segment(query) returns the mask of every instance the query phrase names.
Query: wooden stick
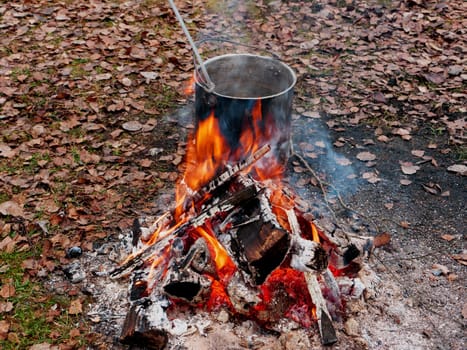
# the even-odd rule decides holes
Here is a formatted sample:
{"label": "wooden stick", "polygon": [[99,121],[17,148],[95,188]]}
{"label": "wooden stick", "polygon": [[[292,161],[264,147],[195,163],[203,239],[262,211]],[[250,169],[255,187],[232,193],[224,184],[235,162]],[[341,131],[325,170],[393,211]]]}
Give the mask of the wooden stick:
{"label": "wooden stick", "polygon": [[225,184],[236,176],[241,172],[246,169],[257,161],[270,151],[271,147],[269,145],[265,145],[245,159],[237,163],[232,167],[228,169],[204,186],[199,190],[188,197],[182,205],[184,210],[190,206],[191,204],[196,203],[204,198],[205,198],[206,194],[213,192],[216,189]]}
{"label": "wooden stick", "polygon": [[188,229],[198,227],[204,224],[209,219],[221,212],[227,212],[231,210],[241,203],[252,198],[257,195],[256,187],[252,185],[237,192],[230,197],[219,203],[210,205],[198,215],[192,218],[177,228],[169,235],[151,245],[146,247],[122,265],[109,272],[109,276],[112,278],[119,278],[124,276],[143,264],[148,259],[152,256],[154,256],[163,251],[172,238],[185,234]]}
{"label": "wooden stick", "polygon": [[[335,343],[337,339],[336,333],[332,323],[332,321],[323,296],[321,290],[317,277],[317,272],[305,266],[302,270],[304,274],[307,285],[307,287],[313,302],[316,308],[316,313],[319,331],[321,336],[321,341],[323,345],[329,345]],[[301,238],[300,235],[301,232],[297,218],[292,208],[286,211],[288,219],[294,239]]]}

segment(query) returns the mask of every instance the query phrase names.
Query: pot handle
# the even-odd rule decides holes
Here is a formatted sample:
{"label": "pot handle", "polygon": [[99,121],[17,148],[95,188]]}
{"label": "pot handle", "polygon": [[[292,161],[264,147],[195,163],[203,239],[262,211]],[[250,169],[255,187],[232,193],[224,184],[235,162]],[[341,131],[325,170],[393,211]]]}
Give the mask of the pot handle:
{"label": "pot handle", "polygon": [[265,52],[272,56],[274,59],[281,60],[280,56],[274,53],[269,50],[252,45],[242,43],[225,38],[221,37],[206,37],[198,41],[195,42],[197,46],[206,42],[213,41],[225,43],[229,43],[234,45],[241,46]]}

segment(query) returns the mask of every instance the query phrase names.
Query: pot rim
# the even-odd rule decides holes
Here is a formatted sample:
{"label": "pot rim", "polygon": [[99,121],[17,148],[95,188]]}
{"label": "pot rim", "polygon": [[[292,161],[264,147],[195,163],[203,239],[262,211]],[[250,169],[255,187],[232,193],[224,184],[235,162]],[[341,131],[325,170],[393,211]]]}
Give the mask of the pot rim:
{"label": "pot rim", "polygon": [[255,97],[242,97],[226,95],[216,92],[215,90],[210,92],[206,90],[203,82],[198,80],[198,75],[201,68],[195,64],[195,69],[194,80],[196,84],[202,88],[207,92],[221,97],[233,99],[247,100],[256,99],[265,99],[274,98],[282,95],[288,92],[293,89],[297,82],[297,78],[295,73],[290,66],[279,60],[269,57],[245,53],[241,54],[226,54],[213,57],[204,61],[205,65],[227,57],[241,56],[248,57],[254,57],[259,58],[264,60],[273,61],[278,63],[287,70],[292,78],[292,81],[287,88],[275,94],[265,96]]}

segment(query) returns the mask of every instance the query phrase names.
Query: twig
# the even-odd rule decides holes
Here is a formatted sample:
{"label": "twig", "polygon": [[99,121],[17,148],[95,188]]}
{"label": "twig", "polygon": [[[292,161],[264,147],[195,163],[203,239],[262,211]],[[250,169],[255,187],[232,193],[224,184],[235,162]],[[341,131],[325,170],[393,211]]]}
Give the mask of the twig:
{"label": "twig", "polygon": [[333,185],[321,180],[317,174],[308,162],[297,152],[293,151],[292,155],[296,156],[304,165],[317,181],[323,194],[326,205],[334,219],[338,223],[342,226],[342,222],[338,219],[334,211],[331,207],[328,200],[326,191],[324,186],[326,185],[334,190],[341,206],[345,209],[353,212],[359,216],[363,218],[372,224],[376,230],[376,232],[381,232],[380,228],[373,219],[366,215],[354,209],[349,207],[344,201],[338,190]]}

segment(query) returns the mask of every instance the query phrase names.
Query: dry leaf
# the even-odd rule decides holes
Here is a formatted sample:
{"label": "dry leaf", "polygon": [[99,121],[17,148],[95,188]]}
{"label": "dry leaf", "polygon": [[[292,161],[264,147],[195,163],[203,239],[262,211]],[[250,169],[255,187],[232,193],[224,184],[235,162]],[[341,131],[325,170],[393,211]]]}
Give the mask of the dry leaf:
{"label": "dry leaf", "polygon": [[348,166],[352,164],[352,162],[348,159],[344,157],[339,157],[336,159],[336,163],[342,166]]}
{"label": "dry leaf", "polygon": [[385,232],[381,233],[374,237],[374,239],[373,243],[376,248],[389,244],[391,240],[391,236],[389,233]]}
{"label": "dry leaf", "polygon": [[132,84],[132,80],[127,77],[125,77],[120,80],[120,83],[126,87],[130,87]]}
{"label": "dry leaf", "polygon": [[431,194],[436,195],[438,194],[438,190],[435,188],[428,186],[424,184],[422,184],[423,189],[427,192]]}
{"label": "dry leaf", "polygon": [[2,286],[0,290],[0,296],[4,298],[4,299],[9,298],[14,296],[16,291],[14,286],[11,284],[6,284]]}
{"label": "dry leaf", "polygon": [[7,313],[11,311],[14,307],[12,302],[0,302],[0,314],[5,313]]}
{"label": "dry leaf", "polygon": [[420,167],[409,162],[401,162],[401,169],[404,174],[409,175],[415,174],[420,168]]}
{"label": "dry leaf", "polygon": [[410,224],[406,221],[401,221],[399,224],[402,228],[407,229],[409,228]]}
{"label": "dry leaf", "polygon": [[9,331],[10,327],[10,322],[6,320],[0,320],[0,340],[5,340]]}
{"label": "dry leaf", "polygon": [[319,141],[315,142],[315,144],[317,147],[324,148],[326,147],[325,143],[322,141]]}
{"label": "dry leaf", "polygon": [[467,174],[467,166],[463,164],[454,164],[456,165],[452,165],[447,168],[448,171],[457,173],[463,176],[466,176]]}
{"label": "dry leaf", "polygon": [[462,310],[462,315],[464,319],[467,319],[467,303],[464,303]]}
{"label": "dry leaf", "polygon": [[420,158],[424,156],[425,151],[421,150],[413,150],[412,149],[411,154],[417,157],[421,157]]}
{"label": "dry leaf", "polygon": [[373,172],[366,172],[362,174],[362,178],[366,179],[368,182],[374,184],[382,180]]}
{"label": "dry leaf", "polygon": [[458,254],[452,254],[451,257],[459,263],[463,265],[467,266],[467,250],[464,250],[462,253]]}
{"label": "dry leaf", "polygon": [[390,141],[390,138],[384,135],[381,135],[377,137],[377,140],[381,142],[385,142],[386,143]]}
{"label": "dry leaf", "polygon": [[30,347],[28,350],[58,350],[59,348],[58,346],[52,345],[48,343],[44,342],[45,343],[36,344]]}
{"label": "dry leaf", "polygon": [[345,144],[345,143],[338,140],[339,141],[334,142],[333,144],[334,146],[339,148],[344,146]]}
{"label": "dry leaf", "polygon": [[450,241],[454,240],[456,237],[452,235],[448,234],[445,234],[441,236],[441,238],[449,242]]}
{"label": "dry leaf", "polygon": [[7,216],[8,215],[16,217],[24,217],[24,213],[22,207],[17,203],[13,201],[7,201],[0,204],[0,214]]}
{"label": "dry leaf", "polygon": [[309,111],[302,113],[302,116],[310,118],[317,119],[321,118],[321,114],[320,116],[319,112],[315,111]]}
{"label": "dry leaf", "polygon": [[127,131],[134,132],[138,131],[142,129],[143,125],[137,121],[127,121],[129,122],[125,122],[122,126],[123,129]]}
{"label": "dry leaf", "polygon": [[361,161],[372,161],[376,159],[376,155],[369,152],[361,152],[357,154],[356,158]]}
{"label": "dry leaf", "polygon": [[445,78],[443,74],[430,73],[422,75],[430,82],[436,84],[442,84],[445,80]]}
{"label": "dry leaf", "polygon": [[0,157],[11,158],[15,157],[17,152],[7,145],[5,144],[0,144]]}
{"label": "dry leaf", "polygon": [[400,184],[406,186],[411,184],[412,182],[411,180],[405,179],[401,179],[400,182]]}
{"label": "dry leaf", "polygon": [[385,96],[380,92],[375,92],[377,93],[373,94],[373,98],[376,102],[383,103],[387,103],[387,100]]}
{"label": "dry leaf", "polygon": [[80,300],[79,299],[75,299],[70,302],[70,305],[68,311],[69,314],[74,315],[82,313],[82,304]]}
{"label": "dry leaf", "polygon": [[394,204],[392,203],[385,203],[384,206],[389,210],[391,210],[393,208]]}

